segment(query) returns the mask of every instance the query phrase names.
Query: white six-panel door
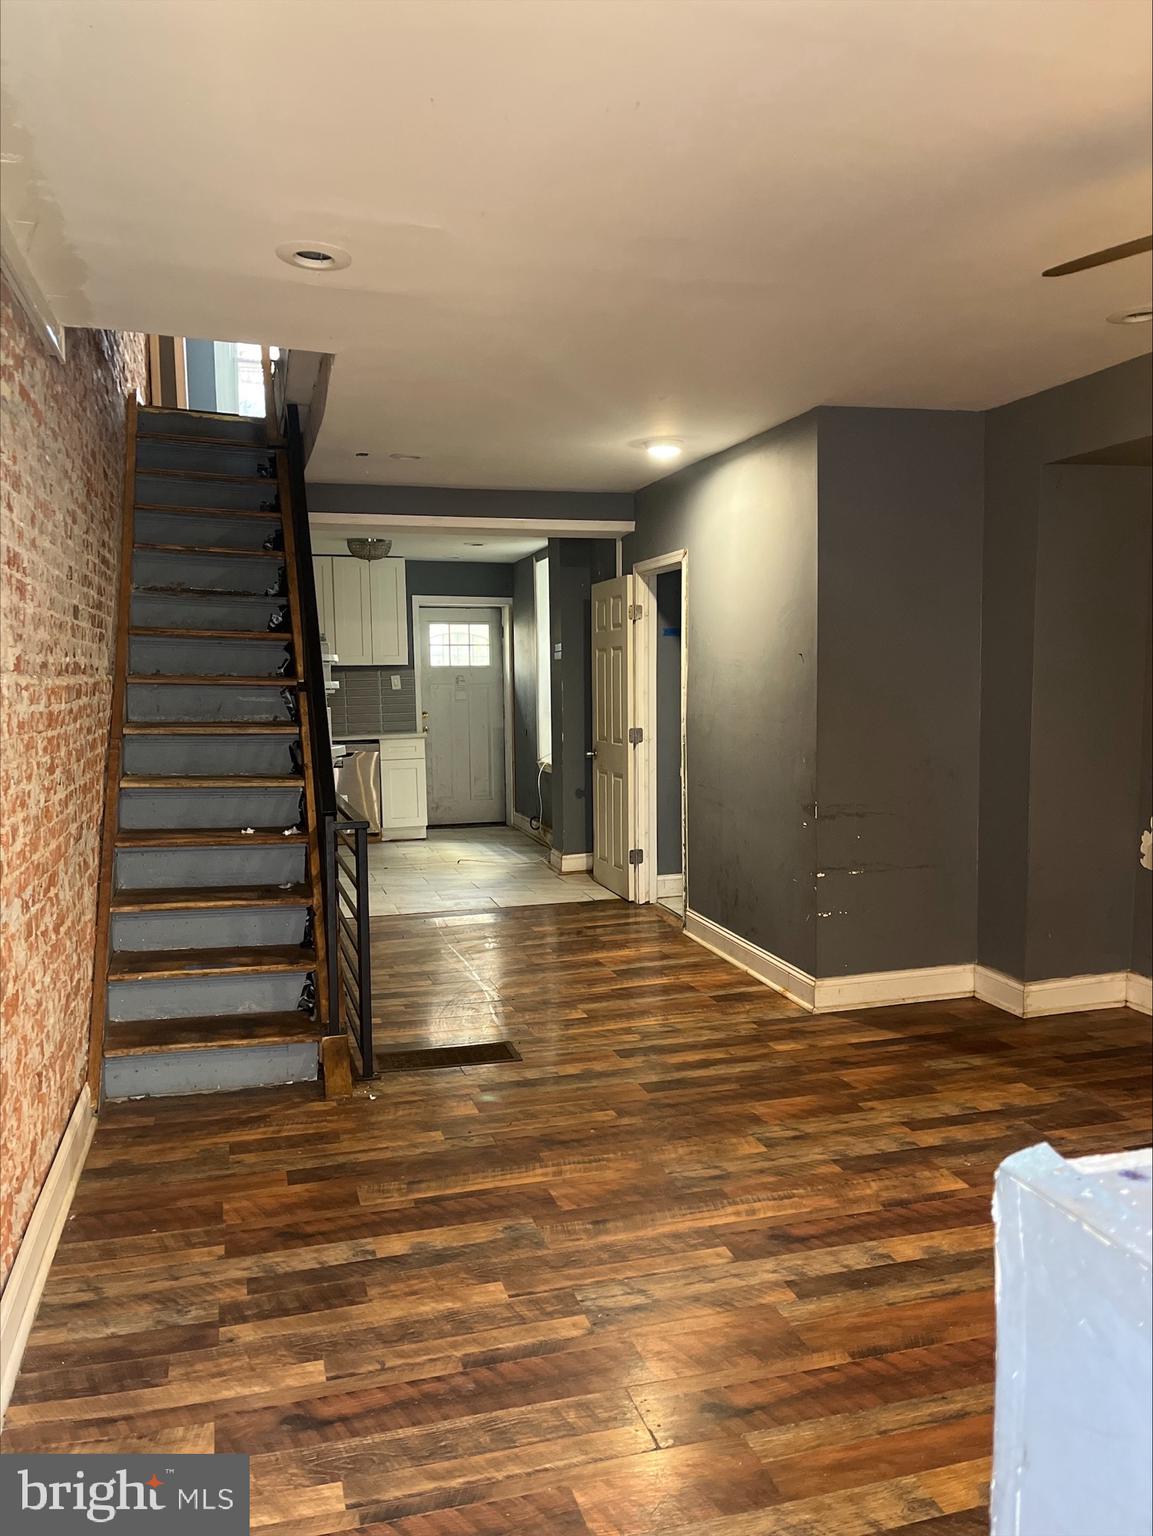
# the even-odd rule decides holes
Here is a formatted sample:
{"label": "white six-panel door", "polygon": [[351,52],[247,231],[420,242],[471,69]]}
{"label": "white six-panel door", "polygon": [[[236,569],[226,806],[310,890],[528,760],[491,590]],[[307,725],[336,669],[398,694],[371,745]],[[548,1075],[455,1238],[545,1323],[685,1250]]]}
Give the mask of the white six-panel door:
{"label": "white six-panel door", "polygon": [[593,879],[625,899],[634,899],[635,872],[630,863],[632,778],[628,732],[631,715],[631,634],[630,607],[633,602],[634,577],[628,574],[592,586],[593,753],[593,818],[594,822]]}

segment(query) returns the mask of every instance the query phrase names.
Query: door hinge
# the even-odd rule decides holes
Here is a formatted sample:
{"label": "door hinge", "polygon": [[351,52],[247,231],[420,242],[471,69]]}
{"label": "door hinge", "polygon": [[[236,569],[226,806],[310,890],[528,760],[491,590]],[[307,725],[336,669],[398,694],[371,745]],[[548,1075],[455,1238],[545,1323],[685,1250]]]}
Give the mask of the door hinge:
{"label": "door hinge", "polygon": [[636,622],[642,618],[643,614],[643,610],[641,604],[630,604],[627,611],[629,620]]}
{"label": "door hinge", "polygon": [[637,866],[643,863],[644,859],[644,850],[640,848],[634,848],[629,851],[628,857],[630,866]]}
{"label": "door hinge", "polygon": [[628,731],[628,741],[630,745],[635,746],[641,744],[644,739],[644,731],[643,727],[631,727]]}

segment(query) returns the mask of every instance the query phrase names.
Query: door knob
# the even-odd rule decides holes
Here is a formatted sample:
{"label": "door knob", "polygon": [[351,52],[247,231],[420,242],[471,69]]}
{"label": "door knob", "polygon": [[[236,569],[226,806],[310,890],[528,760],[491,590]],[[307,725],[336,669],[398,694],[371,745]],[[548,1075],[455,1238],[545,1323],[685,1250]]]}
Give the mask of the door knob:
{"label": "door knob", "polygon": [[586,752],[586,757],[589,759],[595,759],[597,756],[597,749],[595,748],[591,750]]}

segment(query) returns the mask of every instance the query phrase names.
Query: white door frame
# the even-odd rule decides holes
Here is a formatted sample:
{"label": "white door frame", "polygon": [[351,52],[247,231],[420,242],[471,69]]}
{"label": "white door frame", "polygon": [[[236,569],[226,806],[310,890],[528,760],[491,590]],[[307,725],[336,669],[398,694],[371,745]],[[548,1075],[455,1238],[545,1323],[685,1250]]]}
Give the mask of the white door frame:
{"label": "white door frame", "polygon": [[653,903],[662,895],[657,870],[657,699],[656,676],[657,654],[657,617],[656,588],[658,575],[679,568],[682,576],[681,607],[680,725],[682,883],[686,911],[688,906],[688,876],[687,847],[688,791],[686,742],[688,678],[688,553],[684,548],[635,563],[632,569],[637,582],[636,601],[642,613],[634,628],[634,663],[636,719],[644,733],[634,755],[634,845],[644,849],[644,858],[639,868],[635,900],[639,903]]}
{"label": "white door frame", "polygon": [[413,627],[413,657],[415,692],[415,707],[418,730],[425,735],[422,714],[422,650],[419,626],[421,608],[457,607],[462,608],[496,608],[504,610],[502,617],[502,684],[504,719],[505,797],[504,824],[510,824],[510,811],[514,802],[513,715],[511,649],[511,611],[514,603],[512,597],[490,597],[414,595],[411,600]]}

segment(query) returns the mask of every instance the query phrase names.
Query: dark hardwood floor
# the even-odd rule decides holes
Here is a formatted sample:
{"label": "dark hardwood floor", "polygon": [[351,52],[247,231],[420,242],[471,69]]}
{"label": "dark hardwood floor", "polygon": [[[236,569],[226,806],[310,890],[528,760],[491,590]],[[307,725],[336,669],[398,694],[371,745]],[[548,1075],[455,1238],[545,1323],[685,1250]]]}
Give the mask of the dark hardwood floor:
{"label": "dark hardwood floor", "polygon": [[315,1536],[358,1528],[379,1536],[974,1536],[984,1531],[993,1371],[990,1193],[994,1167],[1011,1150],[1045,1139],[1070,1155],[1126,1148],[1150,1141],[1149,1020],[1123,1010],[1023,1022],[971,1001],[810,1018],[687,939],[654,910],[594,903],[374,923],[380,1045],[397,1049],[511,1038],[524,1060],[387,1076],[350,1100],[325,1102],[310,1088],[112,1106],[104,1114],[45,1295],[7,1422],[7,1449],[236,1450],[251,1454],[256,1530],[280,1536]]}

